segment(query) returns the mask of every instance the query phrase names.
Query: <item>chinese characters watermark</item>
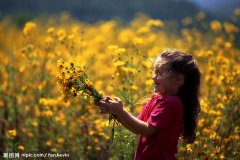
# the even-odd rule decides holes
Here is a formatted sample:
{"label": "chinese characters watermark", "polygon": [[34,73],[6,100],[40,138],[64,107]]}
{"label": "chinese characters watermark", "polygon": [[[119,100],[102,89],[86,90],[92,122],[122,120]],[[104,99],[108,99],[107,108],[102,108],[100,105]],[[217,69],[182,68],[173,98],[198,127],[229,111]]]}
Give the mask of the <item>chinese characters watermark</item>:
{"label": "chinese characters watermark", "polygon": [[3,158],[10,158],[8,159],[15,158],[34,158],[32,157],[41,158],[39,157],[44,158],[66,158],[70,157],[70,154],[66,153],[3,153]]}

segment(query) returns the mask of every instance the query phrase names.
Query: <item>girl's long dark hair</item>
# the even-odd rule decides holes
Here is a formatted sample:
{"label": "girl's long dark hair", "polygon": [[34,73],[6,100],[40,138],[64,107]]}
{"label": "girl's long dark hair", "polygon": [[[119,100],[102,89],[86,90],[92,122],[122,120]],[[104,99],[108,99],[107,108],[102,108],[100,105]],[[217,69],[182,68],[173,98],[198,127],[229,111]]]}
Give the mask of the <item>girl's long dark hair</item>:
{"label": "girl's long dark hair", "polygon": [[191,55],[185,53],[177,50],[167,50],[162,53],[160,57],[163,59],[170,68],[168,68],[174,72],[182,74],[184,77],[184,83],[180,88],[178,94],[184,106],[183,124],[182,133],[183,138],[186,143],[193,143],[196,137],[197,121],[198,115],[201,109],[200,108],[199,97],[199,93],[201,74],[194,59]]}

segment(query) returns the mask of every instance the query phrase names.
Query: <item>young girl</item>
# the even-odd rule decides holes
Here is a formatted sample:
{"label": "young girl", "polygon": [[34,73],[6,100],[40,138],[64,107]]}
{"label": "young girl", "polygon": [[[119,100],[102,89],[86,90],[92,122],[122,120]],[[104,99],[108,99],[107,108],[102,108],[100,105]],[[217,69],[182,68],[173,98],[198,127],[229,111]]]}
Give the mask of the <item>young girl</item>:
{"label": "young girl", "polygon": [[135,156],[135,160],[173,160],[178,159],[174,156],[177,152],[177,145],[180,135],[186,143],[194,143],[197,124],[197,117],[200,110],[199,100],[200,72],[195,61],[192,56],[177,50],[166,50],[157,58],[154,64],[155,75],[152,78],[154,82],[154,93],[151,99],[143,108],[143,109],[137,118],[123,108],[123,104],[120,98],[116,97],[113,99],[107,97],[100,101],[98,104],[102,114],[111,114],[115,115],[120,123],[128,129],[137,134],[140,134],[140,137]]}

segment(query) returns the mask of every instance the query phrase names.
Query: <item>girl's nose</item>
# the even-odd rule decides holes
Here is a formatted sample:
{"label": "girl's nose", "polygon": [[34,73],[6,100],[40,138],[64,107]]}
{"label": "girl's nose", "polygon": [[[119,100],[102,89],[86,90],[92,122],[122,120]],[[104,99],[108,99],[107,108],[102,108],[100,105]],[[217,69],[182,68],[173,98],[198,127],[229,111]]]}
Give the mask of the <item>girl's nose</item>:
{"label": "girl's nose", "polygon": [[152,78],[154,81],[156,79],[156,75],[154,74]]}

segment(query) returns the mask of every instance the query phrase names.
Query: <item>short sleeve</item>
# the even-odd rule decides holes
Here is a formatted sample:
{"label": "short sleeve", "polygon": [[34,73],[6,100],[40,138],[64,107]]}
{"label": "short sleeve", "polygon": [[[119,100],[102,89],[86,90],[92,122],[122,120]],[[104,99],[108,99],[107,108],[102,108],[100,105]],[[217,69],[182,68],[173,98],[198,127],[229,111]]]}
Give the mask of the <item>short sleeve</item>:
{"label": "short sleeve", "polygon": [[148,119],[148,123],[155,127],[157,127],[159,130],[168,126],[168,125],[172,119],[175,111],[174,103],[172,103],[168,101],[163,101],[163,102],[158,104],[155,108],[150,115],[150,117]]}
{"label": "short sleeve", "polygon": [[147,120],[146,115],[149,115],[147,114],[150,106],[152,106],[156,99],[160,97],[159,96],[158,94],[154,94],[151,98],[144,106],[142,110],[138,116],[137,117],[138,119],[146,122]]}

